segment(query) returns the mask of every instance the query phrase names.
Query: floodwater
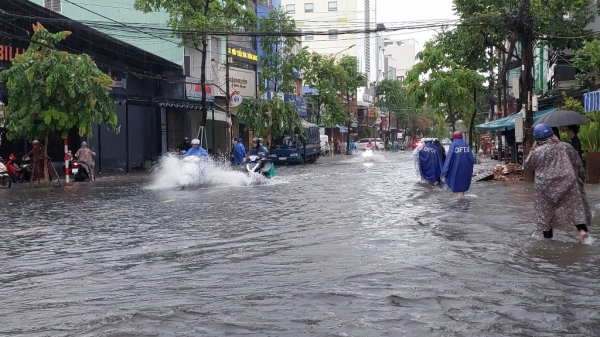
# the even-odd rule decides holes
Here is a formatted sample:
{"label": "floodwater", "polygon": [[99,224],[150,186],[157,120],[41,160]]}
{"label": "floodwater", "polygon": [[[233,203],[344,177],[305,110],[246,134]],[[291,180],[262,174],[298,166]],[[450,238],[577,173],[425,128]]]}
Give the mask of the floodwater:
{"label": "floodwater", "polygon": [[[103,178],[93,183],[61,189],[42,190],[25,188],[0,191],[0,336],[587,336],[600,335],[600,246],[579,244],[575,229],[556,233],[554,241],[543,241],[534,231],[532,186],[521,183],[476,183],[463,201],[455,199],[449,192],[421,185],[415,174],[411,155],[409,151],[368,161],[343,156],[323,159],[319,164],[293,167],[277,167],[275,180],[263,184],[247,183],[242,173],[223,173],[222,184],[211,183],[208,187],[181,190],[158,184],[146,176]],[[599,187],[590,187],[588,193],[594,212],[600,208]]]}

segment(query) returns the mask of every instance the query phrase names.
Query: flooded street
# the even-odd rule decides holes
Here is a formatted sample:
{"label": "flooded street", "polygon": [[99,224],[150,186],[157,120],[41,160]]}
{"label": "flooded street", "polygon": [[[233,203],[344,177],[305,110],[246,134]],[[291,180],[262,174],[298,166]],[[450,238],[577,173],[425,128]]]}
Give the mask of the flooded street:
{"label": "flooded street", "polygon": [[[521,183],[474,183],[465,200],[457,200],[450,192],[423,186],[415,175],[410,150],[366,163],[360,158],[325,158],[316,165],[277,167],[274,181],[253,187],[240,173],[227,173],[206,188],[180,190],[156,188],[147,176],[104,178],[92,184],[45,190],[22,188],[0,191],[0,336],[511,336],[600,335],[600,240],[590,246],[579,244],[575,228],[556,233],[554,241],[542,241],[533,224],[533,186]],[[600,206],[599,187],[588,187],[589,201],[596,215]],[[591,235],[600,238],[600,228],[591,226]]]}

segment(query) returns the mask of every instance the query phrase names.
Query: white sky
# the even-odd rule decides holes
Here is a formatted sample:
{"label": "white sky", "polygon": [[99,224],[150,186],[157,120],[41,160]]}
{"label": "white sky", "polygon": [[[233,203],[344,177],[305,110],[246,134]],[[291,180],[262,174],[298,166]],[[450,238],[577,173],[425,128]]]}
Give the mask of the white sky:
{"label": "white sky", "polygon": [[[453,4],[451,0],[371,0],[372,4],[376,1],[377,9],[377,22],[386,24],[387,28],[393,27],[394,23],[412,21],[432,20],[455,19],[452,8]],[[404,39],[414,38],[418,42],[417,51],[420,51],[425,43],[436,35],[435,30],[406,30],[394,32],[389,35],[395,38]]]}

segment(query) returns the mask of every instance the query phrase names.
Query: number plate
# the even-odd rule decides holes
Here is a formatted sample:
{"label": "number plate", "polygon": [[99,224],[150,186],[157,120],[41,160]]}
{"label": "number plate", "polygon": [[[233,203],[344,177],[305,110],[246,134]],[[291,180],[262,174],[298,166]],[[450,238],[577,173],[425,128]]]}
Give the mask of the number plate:
{"label": "number plate", "polygon": [[279,160],[287,160],[287,157],[279,157]]}
{"label": "number plate", "polygon": [[78,172],[78,169],[72,169],[73,176],[74,174],[75,176]]}

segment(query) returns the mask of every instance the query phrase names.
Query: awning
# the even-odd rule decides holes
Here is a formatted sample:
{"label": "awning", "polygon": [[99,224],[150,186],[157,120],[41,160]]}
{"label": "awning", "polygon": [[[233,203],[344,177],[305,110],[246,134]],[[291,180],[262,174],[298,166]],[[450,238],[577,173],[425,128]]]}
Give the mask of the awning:
{"label": "awning", "polygon": [[[475,126],[475,130],[482,131],[504,131],[511,130],[515,128],[515,117],[521,115],[521,111],[512,115],[496,120],[485,123]],[[534,113],[534,122],[542,116],[548,113],[558,110],[558,108],[552,108],[550,109],[542,110]]]}

